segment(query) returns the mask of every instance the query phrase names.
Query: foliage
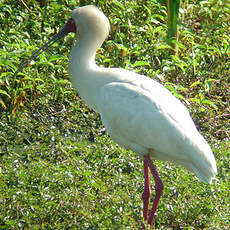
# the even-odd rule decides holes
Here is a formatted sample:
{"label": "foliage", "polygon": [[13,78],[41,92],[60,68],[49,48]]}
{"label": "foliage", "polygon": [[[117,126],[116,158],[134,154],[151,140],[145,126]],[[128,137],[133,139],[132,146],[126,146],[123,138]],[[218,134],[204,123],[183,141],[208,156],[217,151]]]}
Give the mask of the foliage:
{"label": "foliage", "polygon": [[[143,180],[142,163],[136,155],[119,147],[109,139],[103,128],[98,115],[86,107],[76,93],[68,79],[67,57],[74,40],[74,35],[70,35],[55,44],[33,61],[15,79],[13,75],[20,63],[42,44],[64,24],[71,12],[79,3],[73,0],[40,2],[33,0],[29,1],[1,0],[0,5],[1,9],[0,16],[1,25],[0,42],[0,205],[0,228],[5,229],[140,229],[142,218],[142,205],[141,196],[143,189]],[[156,1],[137,0],[127,1],[91,0],[84,3],[97,4],[109,18],[112,25],[110,36],[98,52],[97,59],[98,64],[108,67],[117,66],[135,71],[160,81],[187,105],[199,129],[210,142],[217,160],[218,176],[213,185],[207,185],[196,180],[193,175],[180,168],[167,163],[155,162],[165,185],[164,193],[157,212],[154,224],[156,229],[229,229],[230,198],[229,187],[230,166],[229,135],[229,87],[230,45],[229,22],[230,8],[225,1],[183,1],[178,47],[178,56],[171,55],[170,48],[167,43],[166,8]]]}
{"label": "foliage", "polygon": [[178,43],[173,43],[173,39],[177,41],[177,37],[178,37],[177,33],[177,29],[178,19],[179,14],[180,0],[167,0],[167,4],[168,18],[168,37],[171,44],[174,48],[175,49],[174,52],[177,53],[177,52],[176,44]]}

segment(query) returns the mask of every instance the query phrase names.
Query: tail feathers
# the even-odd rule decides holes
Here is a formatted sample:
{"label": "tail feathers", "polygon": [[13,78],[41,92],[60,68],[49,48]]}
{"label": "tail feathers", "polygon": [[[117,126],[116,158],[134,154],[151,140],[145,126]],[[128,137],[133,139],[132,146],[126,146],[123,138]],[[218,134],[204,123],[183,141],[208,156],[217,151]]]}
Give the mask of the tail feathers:
{"label": "tail feathers", "polygon": [[210,184],[217,174],[217,168],[215,159],[213,154],[211,148],[207,145],[204,151],[204,148],[202,152],[200,149],[199,154],[195,154],[193,160],[192,165],[191,163],[190,167],[197,177],[203,181],[209,183]]}
{"label": "tail feathers", "polygon": [[190,169],[195,173],[198,178],[205,182],[210,183],[211,183],[217,174],[217,168],[215,158],[214,156],[211,148],[207,142],[204,138],[200,133],[196,133],[198,134],[193,136],[193,140],[191,143],[193,146],[193,148],[190,148],[190,157],[191,155]]}
{"label": "tail feathers", "polygon": [[216,165],[215,165],[211,167],[207,165],[206,164],[207,168],[206,166],[205,168],[203,164],[202,167],[196,167],[196,165],[192,165],[191,168],[192,170],[196,175],[199,179],[205,182],[210,184],[215,177],[217,173],[217,170]]}

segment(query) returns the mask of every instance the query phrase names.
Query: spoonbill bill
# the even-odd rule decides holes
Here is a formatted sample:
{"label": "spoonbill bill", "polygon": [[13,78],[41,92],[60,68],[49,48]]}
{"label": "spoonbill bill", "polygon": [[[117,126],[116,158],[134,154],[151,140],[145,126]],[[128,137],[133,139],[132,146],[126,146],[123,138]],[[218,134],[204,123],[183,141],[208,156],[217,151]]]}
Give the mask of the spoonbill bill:
{"label": "spoonbill bill", "polygon": [[[198,131],[186,107],[162,85],[156,81],[148,77],[120,68],[104,68],[97,65],[95,61],[96,50],[100,47],[110,32],[110,24],[108,18],[96,6],[88,5],[89,6],[80,7],[72,11],[71,17],[67,22],[54,37],[35,52],[23,63],[15,73],[16,74],[22,70],[23,66],[46,49],[57,40],[67,34],[73,32],[77,34],[76,42],[70,53],[69,62],[69,74],[72,84],[77,90],[80,96],[88,106],[100,114],[102,122],[113,140],[120,145],[139,154],[144,163],[144,176],[145,180],[144,191],[142,195],[143,201],[143,215],[145,224],[152,226],[155,214],[163,189],[163,184],[153,164],[153,159],[169,161],[182,166],[191,171],[202,181],[210,183],[217,173],[215,158],[209,145],[204,138]],[[150,189],[149,168],[155,180],[155,198],[151,209],[149,211]]]}

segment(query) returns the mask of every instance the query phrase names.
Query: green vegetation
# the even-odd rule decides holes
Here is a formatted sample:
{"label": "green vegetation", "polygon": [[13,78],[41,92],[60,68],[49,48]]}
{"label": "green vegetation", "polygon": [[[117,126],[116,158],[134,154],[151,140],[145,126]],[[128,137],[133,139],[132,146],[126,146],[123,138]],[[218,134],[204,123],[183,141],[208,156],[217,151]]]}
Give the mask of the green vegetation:
{"label": "green vegetation", "polygon": [[[13,74],[23,60],[27,57],[60,28],[69,17],[71,10],[78,6],[78,0],[47,1],[45,6],[34,0],[27,1],[17,0],[1,0],[0,22],[1,27],[0,40],[0,229],[140,229],[142,220],[142,202],[141,198],[144,183],[142,163],[137,155],[118,146],[107,136],[97,114],[87,108],[72,87],[68,77],[68,54],[74,41],[74,34],[69,35],[55,44],[33,61],[14,79]],[[81,1],[98,5],[109,18],[112,25],[110,36],[98,52],[97,59],[98,64],[109,67],[115,66],[132,70],[160,81],[187,105],[200,131],[207,139],[211,145],[217,160],[218,176],[211,186],[197,180],[193,175],[182,168],[163,162],[155,162],[165,187],[154,222],[155,229],[230,229],[230,181],[229,121],[230,41],[230,8],[226,1],[183,1],[181,10],[178,43],[178,56],[172,55],[166,41],[167,33],[167,17],[166,8],[155,0],[149,1],[144,0],[118,1],[117,0]]]}

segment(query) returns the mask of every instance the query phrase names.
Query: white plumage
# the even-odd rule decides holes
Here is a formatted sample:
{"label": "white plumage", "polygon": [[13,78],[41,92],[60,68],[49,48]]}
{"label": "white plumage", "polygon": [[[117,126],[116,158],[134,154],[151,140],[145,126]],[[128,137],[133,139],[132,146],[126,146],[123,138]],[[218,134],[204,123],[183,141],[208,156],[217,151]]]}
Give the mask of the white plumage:
{"label": "white plumage", "polygon": [[95,64],[95,56],[97,48],[99,48],[108,35],[110,26],[108,20],[103,13],[94,6],[86,6],[74,10],[71,15],[75,22],[78,33],[76,45],[71,50],[69,66],[70,79],[87,105],[100,113],[104,125],[110,135],[117,143],[142,155],[150,154],[151,158],[155,159],[171,161],[181,165],[192,171],[202,180],[209,183],[215,176],[217,172],[215,160],[210,147],[202,136],[198,132],[192,120],[186,107],[163,86],[159,83],[149,78],[124,69],[112,68],[101,68]]}

